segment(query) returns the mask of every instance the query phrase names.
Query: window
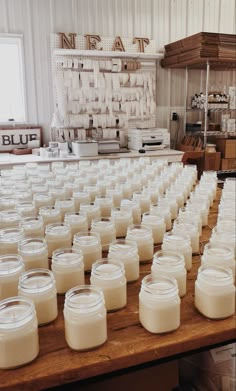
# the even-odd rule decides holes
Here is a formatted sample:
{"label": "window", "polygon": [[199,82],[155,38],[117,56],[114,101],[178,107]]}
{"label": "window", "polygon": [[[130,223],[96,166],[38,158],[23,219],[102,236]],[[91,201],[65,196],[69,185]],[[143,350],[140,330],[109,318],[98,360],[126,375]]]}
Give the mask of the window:
{"label": "window", "polygon": [[10,121],[19,122],[26,122],[26,117],[25,90],[24,84],[23,61],[23,44],[21,36],[11,35],[0,35],[0,123],[5,123]]}

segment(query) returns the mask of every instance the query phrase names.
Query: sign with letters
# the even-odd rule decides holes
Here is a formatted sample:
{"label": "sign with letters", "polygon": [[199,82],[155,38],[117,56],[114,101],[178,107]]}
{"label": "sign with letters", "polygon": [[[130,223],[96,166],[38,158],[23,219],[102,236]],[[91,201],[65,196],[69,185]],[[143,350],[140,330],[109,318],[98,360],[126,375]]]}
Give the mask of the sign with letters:
{"label": "sign with letters", "polygon": [[0,128],[0,152],[8,152],[14,149],[23,148],[27,148],[28,146],[28,142],[30,141],[39,140],[41,146],[41,128],[39,127],[30,127],[28,128],[24,127],[20,128],[14,127],[16,128]]}

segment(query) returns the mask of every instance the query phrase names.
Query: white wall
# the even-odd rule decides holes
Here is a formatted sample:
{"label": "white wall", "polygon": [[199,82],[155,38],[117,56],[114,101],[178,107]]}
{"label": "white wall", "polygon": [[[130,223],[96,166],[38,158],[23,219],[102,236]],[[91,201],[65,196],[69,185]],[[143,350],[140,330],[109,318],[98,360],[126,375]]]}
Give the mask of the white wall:
{"label": "white wall", "polygon": [[[22,33],[24,37],[24,49],[27,85],[28,118],[30,123],[41,124],[44,129],[45,140],[48,140],[48,130],[53,110],[50,56],[50,32],[75,32],[80,34],[95,33],[106,36],[134,37],[136,35],[145,36],[156,40],[158,50],[166,44],[201,31],[228,33],[236,33],[236,9],[235,0],[0,0],[0,33]],[[174,109],[181,114],[183,110],[184,70],[164,70],[160,68],[158,76],[158,117],[160,126],[168,126],[170,110]]]}

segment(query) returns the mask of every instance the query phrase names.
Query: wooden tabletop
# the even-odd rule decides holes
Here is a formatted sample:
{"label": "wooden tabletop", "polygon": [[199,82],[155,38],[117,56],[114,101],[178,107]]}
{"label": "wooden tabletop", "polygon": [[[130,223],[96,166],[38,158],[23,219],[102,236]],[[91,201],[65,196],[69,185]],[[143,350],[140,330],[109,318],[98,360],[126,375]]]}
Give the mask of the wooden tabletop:
{"label": "wooden tabletop", "polygon": [[[64,296],[58,296],[59,315],[56,321],[49,325],[39,328],[40,346],[40,354],[34,362],[18,369],[0,371],[0,389],[23,390],[39,390],[108,373],[140,364],[170,357],[174,355],[233,340],[235,336],[236,319],[234,315],[228,319],[214,321],[206,319],[194,309],[194,283],[200,262],[199,256],[193,256],[193,269],[188,273],[187,286],[187,295],[181,299],[181,325],[179,329],[173,332],[162,335],[154,335],[145,330],[139,322],[138,311],[138,295],[140,288],[141,279],[150,272],[151,264],[141,266],[140,280],[128,285],[128,303],[125,309],[107,315],[108,329],[108,341],[101,347],[93,351],[80,353],[72,350],[66,344],[64,334],[64,322],[62,313],[64,301]],[[204,228],[201,242],[205,244],[211,234],[211,229],[215,224],[217,216],[217,202],[215,202],[209,217],[209,227]]]}

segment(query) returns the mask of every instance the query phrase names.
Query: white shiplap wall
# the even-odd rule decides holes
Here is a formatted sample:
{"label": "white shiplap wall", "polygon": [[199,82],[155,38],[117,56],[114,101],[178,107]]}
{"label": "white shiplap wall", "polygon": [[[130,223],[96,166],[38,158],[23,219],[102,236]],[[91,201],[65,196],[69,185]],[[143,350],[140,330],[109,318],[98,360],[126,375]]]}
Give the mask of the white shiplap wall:
{"label": "white shiplap wall", "polygon": [[[26,74],[26,90],[28,109],[28,119],[30,123],[40,123],[44,129],[45,142],[48,140],[48,131],[53,109],[50,55],[50,33],[57,32],[97,33],[104,36],[114,36],[118,35],[132,37],[136,35],[146,36],[157,41],[157,49],[163,48],[165,44],[169,43],[201,31],[228,33],[236,34],[236,9],[235,0],[0,0],[0,33],[22,33],[24,37],[24,51]],[[183,110],[184,70],[164,70],[159,68],[157,83],[158,95],[157,107],[158,125],[163,126],[169,126],[170,110],[175,110],[181,115]]]}

